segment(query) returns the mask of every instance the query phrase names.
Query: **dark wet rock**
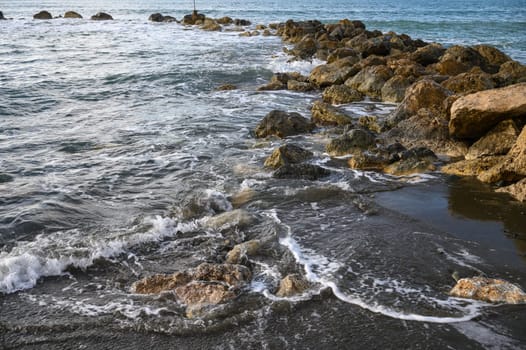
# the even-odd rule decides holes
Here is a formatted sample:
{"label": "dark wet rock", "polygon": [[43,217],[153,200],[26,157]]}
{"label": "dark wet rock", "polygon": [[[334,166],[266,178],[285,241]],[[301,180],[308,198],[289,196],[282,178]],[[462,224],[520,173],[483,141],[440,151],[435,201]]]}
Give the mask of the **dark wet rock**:
{"label": "dark wet rock", "polygon": [[300,147],[293,144],[287,144],[277,148],[273,152],[266,160],[264,166],[276,169],[286,164],[291,164],[304,162],[312,157],[313,153]]}
{"label": "dark wet rock", "polygon": [[174,22],[178,22],[176,18],[172,16],[167,15],[165,16],[164,17],[163,22],[167,23]]}
{"label": "dark wet rock", "polygon": [[78,13],[74,11],[68,11],[64,14],[64,18],[77,19],[82,19],[83,17]]}
{"label": "dark wet rock", "polygon": [[417,115],[419,111],[423,109],[427,110],[437,117],[445,119],[444,101],[447,97],[453,95],[450,91],[446,89],[432,80],[424,79],[425,80],[418,81],[406,90],[405,96],[401,103],[393,113],[389,117],[389,123],[393,125],[412,116]]}
{"label": "dark wet rock", "polygon": [[495,88],[495,84],[493,79],[491,75],[482,71],[480,68],[476,67],[469,72],[460,74],[455,76],[451,77],[442,83],[445,88],[455,93],[468,94],[480,91],[487,90]]}
{"label": "dark wet rock", "polygon": [[385,82],[381,89],[381,100],[387,102],[392,102],[397,103],[403,101],[407,88],[415,82],[415,78],[411,76],[407,77],[400,75],[395,75]]}
{"label": "dark wet rock", "polygon": [[113,20],[113,18],[112,16],[108,14],[103,12],[100,12],[90,18],[92,19],[90,20]]}
{"label": "dark wet rock", "polygon": [[322,167],[316,165],[299,163],[301,164],[287,164],[279,168],[273,173],[273,177],[279,179],[298,179],[309,180],[313,181],[330,175],[332,173],[330,171]]}
{"label": "dark wet rock", "polygon": [[495,73],[494,68],[489,66],[484,58],[475,49],[458,45],[456,45],[447,49],[444,54],[436,65],[435,68],[440,74],[453,76],[470,71],[474,67],[478,66],[483,70],[489,73]]}
{"label": "dark wet rock", "polygon": [[323,24],[319,21],[304,21],[296,22],[292,20],[288,20],[287,22],[279,25],[277,29],[277,34],[282,37],[284,41],[293,43],[297,42],[307,34],[315,34],[324,30]]}
{"label": "dark wet rock", "polygon": [[384,168],[389,165],[389,159],[388,155],[384,152],[380,152],[372,153],[367,151],[363,151],[353,155],[352,159],[349,159],[348,164],[350,168],[355,169],[370,171],[383,171]]}
{"label": "dark wet rock", "polygon": [[311,108],[312,118],[311,120],[318,125],[327,126],[341,126],[348,125],[352,124],[352,117],[346,114],[339,109],[331,105],[320,100],[316,100]]}
{"label": "dark wet rock", "polygon": [[234,19],[233,23],[235,24],[233,25],[240,26],[247,26],[251,25],[251,22],[247,20],[243,19]]}
{"label": "dark wet rock", "polygon": [[344,48],[338,48],[334,50],[329,54],[327,59],[327,63],[332,63],[340,59],[348,57],[352,57],[357,63],[360,59],[360,54],[355,50],[351,48],[347,48],[343,47]]}
{"label": "dark wet rock", "polygon": [[514,184],[497,189],[496,192],[504,193],[508,193],[510,195],[518,201],[522,202],[526,202],[526,178],[525,178]]}
{"label": "dark wet rock", "polygon": [[261,247],[261,240],[251,240],[246,242],[235,245],[227,254],[226,259],[226,263],[233,264],[237,264],[241,263],[243,259],[247,257],[256,255]]}
{"label": "dark wet rock", "polygon": [[289,80],[294,80],[298,82],[308,83],[309,79],[303,76],[297,72],[287,72],[285,73],[275,73],[272,77],[270,81],[267,85],[261,86],[256,90],[260,91],[275,90],[287,89]]}
{"label": "dark wet rock", "polygon": [[464,278],[460,279],[450,292],[449,294],[456,297],[480,300],[492,303],[498,303],[513,304],[526,303],[526,294],[517,286],[504,280],[481,277],[474,277],[472,278]]}
{"label": "dark wet rock", "polygon": [[287,89],[291,91],[307,92],[315,89],[315,86],[309,82],[304,82],[291,79],[292,80],[288,80],[287,85]]}
{"label": "dark wet rock", "polygon": [[288,275],[280,281],[280,285],[278,290],[275,294],[279,297],[290,297],[302,293],[310,287],[310,283],[306,280],[299,274],[292,274]]}
{"label": "dark wet rock", "polygon": [[48,20],[52,19],[53,18],[50,12],[46,11],[41,11],[34,15],[33,14],[33,19]]}
{"label": "dark wet rock", "polygon": [[295,112],[288,113],[283,111],[275,110],[265,116],[261,122],[257,126],[255,130],[255,136],[258,138],[263,138],[269,136],[276,136],[280,138],[305,133],[311,132],[315,127],[313,123],[299,114]]}
{"label": "dark wet rock", "polygon": [[358,129],[354,129],[341,136],[332,140],[327,144],[326,149],[327,153],[332,156],[342,156],[360,152],[374,147],[376,144],[375,136],[370,132],[366,130]]}
{"label": "dark wet rock", "polygon": [[482,173],[492,168],[506,158],[503,156],[488,156],[474,159],[467,160],[463,160],[446,165],[441,168],[441,171],[446,174],[461,176],[477,176]]}
{"label": "dark wet rock", "polygon": [[465,158],[469,160],[487,156],[504,155],[508,153],[515,143],[519,134],[519,132],[513,120],[509,119],[503,121],[498,124],[484,136],[477,141],[472,145],[471,145]]}
{"label": "dark wet rock", "polygon": [[503,182],[508,183],[516,182],[526,177],[526,126],[524,126],[513,147],[503,159],[502,161],[486,171],[479,174],[478,179],[484,182],[491,183]]}
{"label": "dark wet rock", "polygon": [[226,17],[222,17],[218,19],[216,19],[216,21],[217,23],[223,25],[229,25],[233,23],[234,23],[234,21],[231,17],[225,16]]}
{"label": "dark wet rock", "polygon": [[220,85],[216,90],[221,91],[226,91],[235,90],[238,88],[235,85],[231,84],[222,84],[224,85]]}
{"label": "dark wet rock", "polygon": [[202,24],[205,20],[206,16],[203,14],[198,13],[197,11],[193,11],[192,14],[185,15],[183,18],[183,24],[188,25],[193,25]]}
{"label": "dark wet rock", "polygon": [[330,64],[326,64],[315,67],[311,72],[309,78],[311,82],[320,88],[326,87],[332,85],[343,84],[352,74],[353,70],[352,66],[356,63],[354,57],[345,57]]}
{"label": "dark wet rock", "polygon": [[486,45],[477,45],[472,47],[485,59],[487,64],[492,65],[498,67],[507,62],[512,60],[509,56],[503,53],[503,52],[492,46]]}
{"label": "dark wet rock", "polygon": [[446,50],[441,44],[433,43],[420,48],[411,54],[410,59],[424,66],[430,65],[431,64],[438,63],[446,51]]}
{"label": "dark wet rock", "polygon": [[393,76],[393,71],[386,66],[382,65],[363,68],[359,73],[345,81],[345,85],[374,98],[381,98],[382,93],[381,92],[382,88],[387,81]]}
{"label": "dark wet rock", "polygon": [[151,15],[150,15],[148,19],[149,21],[156,22],[163,22],[164,20],[164,16],[160,13],[155,13]]}
{"label": "dark wet rock", "polygon": [[433,171],[436,169],[434,165],[438,158],[436,156],[430,149],[423,147],[417,147],[404,151],[400,153],[399,160],[386,166],[383,170],[386,173],[398,176],[407,175],[417,173],[421,173],[429,171]]}
{"label": "dark wet rock", "polygon": [[386,56],[390,54],[391,50],[391,44],[389,40],[382,36],[383,37],[377,37],[366,40],[362,44],[355,47],[356,50],[362,53],[362,57],[365,58],[371,55]]}
{"label": "dark wet rock", "polygon": [[0,12],[0,20],[6,20],[6,19],[1,11]]}
{"label": "dark wet rock", "polygon": [[207,31],[221,31],[223,27],[214,20],[209,18],[206,18],[203,23],[200,29]]}
{"label": "dark wet rock", "polygon": [[314,39],[312,35],[306,35],[299,41],[295,45],[293,49],[287,51],[287,53],[300,59],[304,60],[309,59],[317,52],[318,48],[318,42]]}
{"label": "dark wet rock", "polygon": [[449,124],[449,131],[452,136],[460,138],[477,138],[483,135],[501,121],[506,119],[518,117],[526,117],[526,83],[522,83],[502,88],[483,91],[468,95],[460,98],[454,102],[451,108],[451,118]]}
{"label": "dark wet rock", "polygon": [[392,70],[395,76],[400,76],[406,78],[417,78],[427,74],[425,67],[420,64],[413,61],[405,57],[405,54],[404,57],[390,58],[386,60],[386,66]]}
{"label": "dark wet rock", "polygon": [[526,82],[526,66],[518,62],[514,61],[510,61],[502,64],[499,70],[493,77],[498,87],[502,87],[514,84]]}
{"label": "dark wet rock", "polygon": [[13,177],[7,174],[0,173],[0,183],[5,183],[13,181]]}
{"label": "dark wet rock", "polygon": [[360,101],[364,99],[364,94],[358,91],[343,84],[338,85],[333,85],[327,88],[323,92],[322,97],[324,102],[332,104],[345,104]]}

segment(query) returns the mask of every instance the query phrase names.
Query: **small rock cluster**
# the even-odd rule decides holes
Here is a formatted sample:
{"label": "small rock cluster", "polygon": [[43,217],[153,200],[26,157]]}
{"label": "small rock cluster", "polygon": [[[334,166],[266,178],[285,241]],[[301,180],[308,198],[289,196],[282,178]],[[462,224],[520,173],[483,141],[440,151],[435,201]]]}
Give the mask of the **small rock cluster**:
{"label": "small rock cluster", "polygon": [[[44,10],[37,13],[33,15],[33,19],[44,20],[50,20],[54,18],[50,12]],[[100,12],[91,16],[91,20],[113,20],[112,16],[108,14],[103,12]],[[58,18],[77,19],[81,19],[84,17],[78,13],[74,11],[68,11],[62,16],[55,17]]]}

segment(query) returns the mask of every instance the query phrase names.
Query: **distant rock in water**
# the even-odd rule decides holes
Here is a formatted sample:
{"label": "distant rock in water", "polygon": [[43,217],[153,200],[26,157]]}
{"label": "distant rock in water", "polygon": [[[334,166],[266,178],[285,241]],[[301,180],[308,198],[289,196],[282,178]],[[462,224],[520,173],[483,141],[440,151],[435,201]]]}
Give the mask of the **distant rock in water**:
{"label": "distant rock in water", "polygon": [[482,277],[476,277],[472,278],[461,278],[450,292],[450,295],[458,297],[479,300],[494,303],[502,303],[513,304],[526,303],[526,295],[520,288],[515,285],[500,279],[494,279]]}
{"label": "distant rock in water", "polygon": [[177,22],[176,18],[171,16],[165,16],[160,13],[155,13],[149,16],[149,21],[156,22]]}
{"label": "distant rock in water", "polygon": [[13,177],[9,175],[0,173],[0,183],[5,183],[13,181]]}
{"label": "distant rock in water", "polygon": [[1,11],[0,12],[0,20],[6,20],[6,19]]}
{"label": "distant rock in water", "polygon": [[204,21],[206,17],[204,14],[200,14],[196,11],[193,11],[192,14],[185,15],[183,19],[183,24],[189,25],[202,24]]}
{"label": "distant rock in water", "polygon": [[33,19],[37,19],[48,20],[53,18],[51,14],[47,11],[40,11],[40,12],[34,15],[33,18]]}
{"label": "distant rock in water", "polygon": [[113,20],[113,18],[112,16],[108,14],[103,12],[100,12],[90,18],[93,20]]}
{"label": "distant rock in water", "polygon": [[235,24],[233,25],[240,26],[246,26],[251,25],[251,22],[247,20],[241,19],[234,19],[233,23]]}
{"label": "distant rock in water", "polygon": [[64,14],[64,18],[78,19],[82,19],[83,17],[78,13],[74,11],[68,11]]}

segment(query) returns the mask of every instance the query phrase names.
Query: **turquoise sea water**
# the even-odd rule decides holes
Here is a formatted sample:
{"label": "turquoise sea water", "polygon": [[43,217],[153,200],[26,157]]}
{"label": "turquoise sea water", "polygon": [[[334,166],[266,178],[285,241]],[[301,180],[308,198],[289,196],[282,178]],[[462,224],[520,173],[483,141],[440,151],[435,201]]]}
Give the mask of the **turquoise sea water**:
{"label": "turquoise sea water", "polygon": [[[0,10],[9,20],[0,23],[0,347],[22,349],[150,349],[194,348],[199,349],[343,349],[354,348],[475,349],[526,348],[524,307],[520,306],[499,307],[448,297],[455,271],[462,276],[483,275],[505,278],[526,288],[525,206],[474,181],[448,178],[436,173],[399,178],[348,169],[343,160],[330,158],[324,151],[331,131],[287,139],[312,151],[314,156],[310,162],[331,170],[331,175],[318,181],[277,180],[262,163],[283,140],[256,141],[251,131],[270,110],[296,111],[308,118],[312,101],[320,98],[320,92],[255,91],[277,71],[299,71],[305,74],[322,61],[289,61],[279,37],[240,37],[238,32],[206,32],[179,24],[147,22],[150,14],[158,12],[180,18],[192,10],[192,1],[34,1],[0,1]],[[526,62],[526,1],[196,1],[198,10],[211,17],[229,16],[251,20],[250,31],[259,23],[313,19],[329,22],[345,18],[362,20],[369,29],[402,32],[427,41],[471,45],[482,43],[498,46],[517,61]],[[236,301],[209,310],[203,317],[190,318],[172,295],[139,296],[131,292],[131,284],[139,278],[194,267],[202,262],[223,262],[227,247],[252,238],[267,242],[261,252],[247,261],[255,276]],[[313,285],[298,298],[277,298],[274,294],[281,278],[292,272],[305,275]],[[396,106],[367,100],[342,107],[355,115],[387,115]],[[44,9],[56,16],[73,9],[86,19],[36,21],[31,15]],[[114,22],[95,22],[86,18],[102,10],[113,15]],[[234,209],[241,209],[251,219],[247,225],[237,222]],[[216,91],[224,83],[236,84],[236,91]],[[212,223],[221,212],[231,219],[220,225]]]}

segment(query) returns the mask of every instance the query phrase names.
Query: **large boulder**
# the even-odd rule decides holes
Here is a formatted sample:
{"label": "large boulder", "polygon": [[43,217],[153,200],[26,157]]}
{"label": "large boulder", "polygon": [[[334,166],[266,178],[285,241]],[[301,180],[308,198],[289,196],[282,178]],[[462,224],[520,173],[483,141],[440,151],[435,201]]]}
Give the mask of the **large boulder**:
{"label": "large boulder", "polygon": [[164,16],[160,13],[155,13],[151,15],[150,15],[148,19],[149,21],[156,22],[163,22],[164,20]]}
{"label": "large boulder", "polygon": [[192,14],[188,14],[183,17],[183,24],[188,25],[192,25],[201,24],[205,21],[206,17],[204,14],[197,13],[199,12],[197,11],[193,11]]}
{"label": "large boulder", "polygon": [[495,73],[494,68],[489,70],[486,60],[475,49],[458,45],[456,45],[447,49],[435,67],[435,68],[440,74],[452,76],[467,72],[476,66],[477,66],[489,73]]}
{"label": "large boulder", "polygon": [[64,18],[77,19],[82,19],[83,17],[78,13],[74,11],[68,11],[64,13]]}
{"label": "large boulder", "polygon": [[393,76],[393,71],[386,66],[382,65],[375,66],[369,67],[363,69],[357,74],[353,77],[345,81],[345,85],[374,98],[381,98],[382,94],[381,90],[385,83]]}
{"label": "large boulder", "polygon": [[396,161],[383,168],[383,172],[397,176],[402,176],[417,173],[424,173],[430,171],[434,171],[435,167],[434,163],[438,160],[434,152],[427,148],[423,147],[413,148],[400,152],[399,159]]}
{"label": "large boulder", "polygon": [[483,91],[465,96],[460,98],[454,102],[451,108],[451,118],[449,124],[449,130],[451,135],[458,138],[470,138],[474,139],[483,135],[501,121],[506,119],[518,117],[526,117],[526,83],[522,83],[502,88]]}
{"label": "large boulder", "polygon": [[327,153],[332,156],[342,156],[349,155],[355,153],[359,153],[364,150],[374,148],[376,144],[376,140],[374,135],[370,132],[366,130],[358,129],[354,129],[341,136],[332,140],[327,144],[326,149]]}
{"label": "large boulder", "polygon": [[318,48],[318,43],[310,33],[302,38],[299,42],[297,42],[293,49],[287,51],[287,53],[296,57],[303,60],[309,59],[317,52]]}
{"label": "large boulder", "polygon": [[352,124],[352,117],[346,114],[337,108],[331,105],[320,100],[316,100],[311,108],[312,117],[312,121],[318,125],[327,126],[341,126],[348,125]]}
{"label": "large boulder", "polygon": [[298,146],[291,144],[286,144],[274,150],[272,154],[267,158],[264,164],[267,168],[268,167],[276,169],[286,164],[300,163],[307,160],[313,156],[313,153]]}
{"label": "large boulder", "polygon": [[229,25],[233,23],[234,22],[232,18],[227,16],[226,16],[218,19],[216,19],[216,22],[222,25]]}
{"label": "large boulder", "polygon": [[484,136],[477,141],[472,145],[471,145],[465,158],[469,160],[487,156],[504,155],[508,153],[515,143],[518,136],[519,132],[513,120],[509,119],[503,121],[498,124]]}
{"label": "large boulder", "polygon": [[309,80],[314,84],[320,88],[323,88],[331,85],[342,84],[351,76],[353,71],[352,66],[357,63],[353,57],[346,57],[341,59],[330,64],[326,64],[315,67],[310,73]]}
{"label": "large boulder", "polygon": [[108,14],[103,12],[99,12],[91,17],[91,20],[113,20],[113,18],[112,16]]}
{"label": "large boulder", "polygon": [[290,79],[287,83],[287,89],[291,91],[306,92],[311,91],[315,89],[315,86],[309,82],[301,81]]}
{"label": "large boulder", "polygon": [[506,157],[502,156],[487,156],[474,159],[463,160],[448,164],[442,167],[441,170],[443,173],[452,175],[461,176],[473,176],[475,177],[484,172],[492,168],[499,163]]}
{"label": "large boulder", "polygon": [[309,164],[302,164],[288,164],[284,165],[279,168],[273,173],[273,177],[279,179],[298,179],[309,180],[313,181],[330,175],[332,173],[330,171],[324,168],[317,165]]}
{"label": "large boulder", "polygon": [[269,83],[265,85],[258,87],[257,91],[279,90],[288,88],[288,82],[291,81],[301,82],[308,83],[309,79],[297,72],[285,72],[283,73],[277,73],[273,74]]}
{"label": "large boulder", "polygon": [[33,19],[48,20],[52,19],[53,18],[50,12],[46,11],[41,11],[34,15],[33,14]]}
{"label": "large boulder", "polygon": [[458,75],[451,77],[442,83],[445,88],[455,93],[464,94],[469,94],[481,91],[495,88],[495,84],[492,75],[484,72],[477,67],[466,73],[462,73]]}
{"label": "large boulder", "polygon": [[494,279],[483,277],[474,277],[472,278],[464,278],[460,279],[450,292],[450,295],[457,297],[486,301],[492,303],[500,303],[513,304],[526,303],[526,295],[519,287],[515,285],[500,279]]}
{"label": "large boulder", "polygon": [[405,96],[401,103],[393,113],[389,117],[389,124],[395,125],[399,122],[412,116],[417,115],[420,110],[426,110],[428,111],[437,117],[443,119],[446,113],[444,103],[447,97],[452,96],[451,92],[432,80],[424,79],[423,80],[416,82],[405,91]]}
{"label": "large boulder", "polygon": [[203,23],[203,25],[199,28],[206,31],[220,31],[222,30],[222,26],[215,21],[215,20],[208,18],[206,18]]}
{"label": "large boulder", "polygon": [[497,189],[496,192],[507,193],[517,200],[521,202],[526,202],[526,178],[525,178],[514,184]]}
{"label": "large boulder", "polygon": [[526,66],[518,62],[514,61],[509,61],[502,64],[499,70],[493,77],[498,87],[502,87],[514,84],[526,82]]}
{"label": "large boulder", "polygon": [[511,60],[509,56],[503,53],[503,52],[492,46],[486,45],[477,45],[472,47],[486,60],[486,63],[497,67]]}
{"label": "large boulder", "polygon": [[404,100],[406,90],[414,83],[415,79],[412,75],[408,77],[400,75],[395,75],[388,80],[381,88],[381,97],[382,101],[389,102],[398,103]]}
{"label": "large boulder", "polygon": [[360,101],[364,99],[364,95],[360,92],[345,85],[341,84],[342,85],[333,85],[327,88],[323,92],[322,97],[324,102],[332,104],[345,104]]}
{"label": "large boulder", "polygon": [[359,61],[361,57],[357,51],[351,48],[348,48],[344,47],[342,48],[338,48],[332,51],[329,55],[327,59],[327,63],[332,63],[340,59],[348,57],[352,57],[356,61],[355,63]]}
{"label": "large boulder", "polygon": [[255,136],[258,138],[264,138],[270,136],[276,136],[280,138],[310,132],[314,129],[315,125],[298,113],[294,112],[288,113],[283,111],[275,110],[268,113],[257,126],[255,130]]}

